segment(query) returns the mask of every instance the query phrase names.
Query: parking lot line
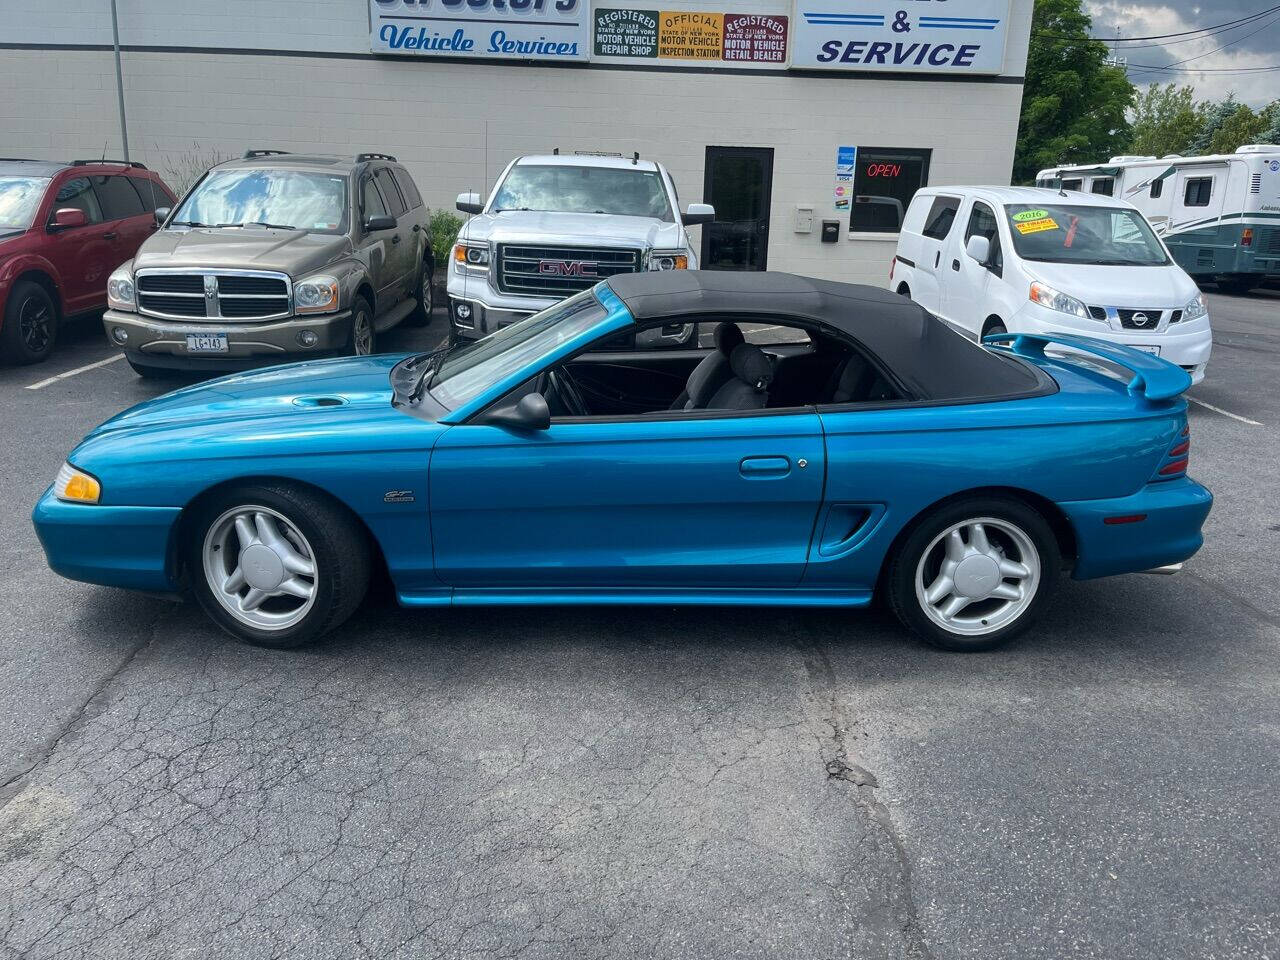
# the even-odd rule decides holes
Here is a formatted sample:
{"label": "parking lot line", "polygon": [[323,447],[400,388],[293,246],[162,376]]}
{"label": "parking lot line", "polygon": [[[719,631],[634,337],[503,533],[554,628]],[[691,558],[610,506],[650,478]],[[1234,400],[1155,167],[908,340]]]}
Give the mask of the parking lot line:
{"label": "parking lot line", "polygon": [[1199,405],[1216,413],[1247,424],[1255,426],[1263,426],[1262,423],[1228,411],[1193,397],[1188,396],[1187,399],[1191,402]]}
{"label": "parking lot line", "polygon": [[117,354],[111,357],[70,370],[64,372],[26,386],[26,389],[31,390],[41,389],[59,381],[115,362],[123,358],[124,354]]}

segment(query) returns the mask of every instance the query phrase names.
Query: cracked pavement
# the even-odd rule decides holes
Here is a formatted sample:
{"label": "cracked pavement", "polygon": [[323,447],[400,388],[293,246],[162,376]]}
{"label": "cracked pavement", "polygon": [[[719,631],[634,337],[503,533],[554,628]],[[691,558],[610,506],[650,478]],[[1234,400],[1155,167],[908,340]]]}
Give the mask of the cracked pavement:
{"label": "cracked pavement", "polygon": [[[74,440],[101,418],[158,390],[113,364],[32,392],[23,385],[109,355],[93,323],[77,325],[46,370],[0,370],[11,452],[1,482],[11,509],[0,520],[0,744],[0,958],[303,957],[1253,958],[1280,956],[1280,818],[1280,685],[1277,681],[1280,401],[1273,384],[1280,347],[1280,294],[1210,298],[1219,341],[1208,381],[1192,395],[1265,424],[1256,428],[1195,408],[1192,471],[1218,494],[1207,546],[1183,575],[1063,584],[1040,630],[1008,650],[965,658],[921,648],[886,613],[718,609],[473,609],[403,612],[377,596],[324,644],[304,651],[270,652],[232,644],[192,606],[65,582],[46,569],[27,514]],[[384,339],[386,349],[425,344],[442,332],[437,324]]]}

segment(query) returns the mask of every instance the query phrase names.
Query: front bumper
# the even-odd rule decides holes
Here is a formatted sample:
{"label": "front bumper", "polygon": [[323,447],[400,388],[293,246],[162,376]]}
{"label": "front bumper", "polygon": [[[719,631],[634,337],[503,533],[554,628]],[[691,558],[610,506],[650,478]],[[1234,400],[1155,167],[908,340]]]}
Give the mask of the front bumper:
{"label": "front bumper", "polygon": [[171,593],[176,587],[170,564],[175,527],[181,508],[66,503],[57,499],[49,488],[33,510],[32,520],[51,570],[69,579],[115,587]]}
{"label": "front bumper", "polygon": [[[1182,562],[1196,553],[1203,543],[1201,529],[1213,503],[1212,493],[1188,477],[1175,480],[1151,482],[1134,495],[1122,498],[1059,503],[1075,531],[1077,555],[1073,578],[1081,580],[1126,573],[1140,572]],[[1107,518],[1143,516],[1139,522],[1106,523]]]}
{"label": "front bumper", "polygon": [[[140,314],[109,310],[103,316],[104,330],[111,344],[122,349],[136,362],[176,368],[235,365],[237,361],[275,359],[282,361],[291,355],[299,358],[324,355],[346,347],[351,334],[351,312],[347,311],[324,315],[293,317],[260,323],[238,322],[213,318],[188,322],[159,319]],[[187,350],[187,334],[226,334],[229,347],[226,353],[192,353]],[[316,334],[316,343],[304,347],[297,338],[304,330]],[[122,329],[128,338],[122,344],[113,334],[116,329]]]}
{"label": "front bumper", "polygon": [[1160,357],[1185,369],[1192,376],[1193,385],[1203,380],[1212,349],[1212,330],[1207,318],[1175,324],[1163,323],[1149,331],[1124,329],[1119,331],[1104,321],[1087,320],[1051,310],[1029,300],[1013,317],[1008,325],[1009,332],[1079,334],[1129,346],[1158,347]]}

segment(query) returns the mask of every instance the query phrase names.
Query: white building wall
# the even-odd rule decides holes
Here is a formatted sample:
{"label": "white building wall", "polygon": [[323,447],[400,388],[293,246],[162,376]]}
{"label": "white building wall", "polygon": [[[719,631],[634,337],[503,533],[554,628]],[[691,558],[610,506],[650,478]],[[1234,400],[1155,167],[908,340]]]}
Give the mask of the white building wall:
{"label": "white building wall", "polygon": [[[451,208],[457,192],[489,186],[511,156],[559,148],[635,151],[668,164],[684,204],[702,199],[705,146],[761,146],[775,149],[768,267],[816,276],[881,284],[885,280],[896,237],[850,238],[842,227],[840,243],[820,243],[820,219],[848,219],[832,210],[833,166],[838,145],[933,148],[929,184],[1009,183],[1022,88],[1018,82],[966,82],[784,73],[672,72],[382,58],[369,56],[368,12],[358,0],[277,0],[273,3],[121,0],[121,35],[131,155],[175,181],[192,161],[238,155],[250,146],[326,152],[387,151],[407,164],[432,208]],[[100,10],[78,12],[71,22],[61,6],[37,0],[6,0],[0,20],[0,155],[57,159],[120,153],[112,53],[68,45],[110,45],[110,23]],[[1016,78],[1024,66],[1031,0],[1015,0],[1006,73]],[[785,4],[685,2],[679,9],[790,13]],[[814,233],[792,233],[796,205],[815,207]],[[171,49],[210,46],[210,52]]]}

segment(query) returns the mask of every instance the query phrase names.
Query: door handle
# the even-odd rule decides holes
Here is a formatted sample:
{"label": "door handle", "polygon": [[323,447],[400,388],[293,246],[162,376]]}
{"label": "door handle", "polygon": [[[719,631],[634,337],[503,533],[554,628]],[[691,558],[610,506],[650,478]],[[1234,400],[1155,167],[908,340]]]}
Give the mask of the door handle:
{"label": "door handle", "polygon": [[750,479],[762,479],[783,477],[790,473],[791,465],[790,460],[783,456],[744,457],[739,466],[740,474],[744,477]]}
{"label": "door handle", "polygon": [[953,271],[960,272],[960,263],[958,259],[953,259],[952,263],[952,267]]}
{"label": "door handle", "polygon": [[412,232],[416,233],[420,232],[421,228],[420,224],[415,223],[412,227]]}
{"label": "door handle", "polygon": [[935,256],[935,270],[940,264],[941,254],[939,250]]}
{"label": "door handle", "polygon": [[391,242],[394,246],[398,244],[402,241],[398,233],[392,237]]}
{"label": "door handle", "polygon": [[104,234],[103,239],[110,241],[116,239],[118,235],[115,231],[111,231]]}

